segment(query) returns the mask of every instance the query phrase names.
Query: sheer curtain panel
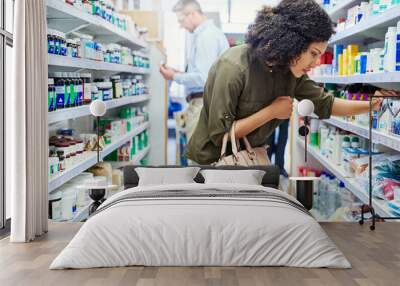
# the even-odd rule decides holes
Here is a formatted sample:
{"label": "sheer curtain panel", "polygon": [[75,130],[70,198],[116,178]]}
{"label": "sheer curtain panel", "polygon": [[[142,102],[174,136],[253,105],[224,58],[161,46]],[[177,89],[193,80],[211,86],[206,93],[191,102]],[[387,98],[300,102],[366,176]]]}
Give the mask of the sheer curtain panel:
{"label": "sheer curtain panel", "polygon": [[6,185],[11,191],[11,233],[10,242],[28,242],[48,231],[48,179],[47,175],[48,141],[47,108],[47,79],[48,75],[47,60],[47,44],[46,9],[45,0],[17,0],[15,4],[14,29],[14,47],[13,51],[14,65],[11,97],[7,98],[6,103],[7,108],[6,115],[6,142],[7,146],[6,165]]}

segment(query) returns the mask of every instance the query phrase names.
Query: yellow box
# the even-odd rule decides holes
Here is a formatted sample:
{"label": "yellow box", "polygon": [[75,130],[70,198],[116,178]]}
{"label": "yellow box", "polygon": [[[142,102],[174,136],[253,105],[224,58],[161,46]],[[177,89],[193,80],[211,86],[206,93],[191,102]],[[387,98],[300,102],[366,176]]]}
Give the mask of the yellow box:
{"label": "yellow box", "polygon": [[359,49],[358,45],[349,45],[348,47],[348,51],[350,55],[356,56],[358,53]]}
{"label": "yellow box", "polygon": [[349,55],[348,71],[347,75],[348,74],[349,75],[353,75],[355,70],[354,68],[355,56],[351,55]]}
{"label": "yellow box", "polygon": [[343,74],[343,54],[340,54],[338,57],[338,61],[339,65],[338,63],[339,67],[338,70],[339,70],[338,72],[341,77]]}
{"label": "yellow box", "polygon": [[344,49],[343,52],[343,74],[341,75],[347,75],[348,67],[348,49]]}

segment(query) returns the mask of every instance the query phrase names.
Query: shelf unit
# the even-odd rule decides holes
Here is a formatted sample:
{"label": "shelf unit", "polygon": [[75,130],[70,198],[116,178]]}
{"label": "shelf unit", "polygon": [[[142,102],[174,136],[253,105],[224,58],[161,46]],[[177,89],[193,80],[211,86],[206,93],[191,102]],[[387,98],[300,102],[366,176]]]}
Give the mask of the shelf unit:
{"label": "shelf unit", "polygon": [[384,73],[375,73],[358,75],[344,76],[310,76],[310,78],[316,82],[321,83],[349,84],[356,83],[398,83],[400,78],[400,72],[386,72]]}
{"label": "shelf unit", "polygon": [[96,39],[103,43],[118,43],[127,46],[135,50],[149,47],[148,44],[143,40],[134,35],[120,29],[116,26],[97,16],[92,15],[60,0],[47,0],[47,11],[48,27],[67,33],[80,32],[94,36]]}
{"label": "shelf unit", "polygon": [[[83,172],[97,163],[97,152],[88,152],[85,158],[78,164],[58,175],[50,178],[48,188],[49,192],[50,192],[61,186],[78,175]],[[106,146],[100,153],[100,160],[102,160],[108,155],[118,148],[123,145],[137,135],[148,129],[150,124],[147,122],[135,128],[130,132],[120,138],[114,142]]]}
{"label": "shelf unit", "polygon": [[[74,119],[82,117],[91,115],[89,105],[79,106],[81,107],[68,108],[62,109],[51,112],[48,113],[48,123],[50,124],[70,119]],[[134,96],[124,97],[119,99],[115,99],[105,102],[107,110],[131,104],[136,104],[144,102],[149,100],[151,96],[149,95],[141,95],[139,96]]]}
{"label": "shelf unit", "polygon": [[346,10],[357,5],[362,1],[360,0],[343,0],[337,4],[334,8],[328,9],[326,11],[333,21],[337,21],[340,17],[345,17],[347,14]]}
{"label": "shelf unit", "polygon": [[[383,47],[383,43],[386,31],[389,26],[395,26],[400,19],[400,6],[395,6],[380,14],[372,16],[345,30],[337,32],[329,41],[329,45],[340,44],[346,45],[351,44],[358,44],[362,46],[362,50],[377,47]],[[332,83],[343,85],[358,83],[372,84],[377,86],[391,89],[400,87],[400,72],[387,72],[380,73],[344,76],[326,76],[310,75],[310,79],[323,84]],[[369,206],[369,187],[362,187],[359,178],[349,177],[342,167],[333,163],[321,154],[318,148],[308,145],[308,152],[311,156],[310,164],[321,166],[335,176],[341,181],[345,183],[346,188],[350,190],[353,194],[365,204]],[[362,126],[338,117],[333,117],[323,121],[329,125],[334,126],[357,135],[366,139],[370,139],[368,126]],[[294,139],[292,142],[292,153],[294,157],[294,163],[291,171],[295,173],[298,166],[304,165],[304,155],[300,154],[304,152],[304,140],[297,135],[298,121],[294,120]],[[388,134],[377,130],[372,130],[372,137],[373,142],[389,148],[393,150],[400,151],[400,136]],[[350,8],[360,4],[361,0],[346,0],[339,2],[337,6],[327,12],[335,22],[340,17],[347,15],[347,10]],[[372,196],[372,203],[377,214],[382,217],[393,217],[393,214],[385,201]],[[299,114],[295,113],[295,120]]]}
{"label": "shelf unit", "polygon": [[[344,171],[340,166],[336,165],[329,161],[324,157],[322,156],[317,148],[308,144],[307,148],[309,153],[325,167],[328,171],[334,175],[340,180],[345,183],[346,188],[350,190],[356,197],[360,199],[363,203],[368,204],[368,196],[367,189],[364,190],[357,182],[355,178],[352,178],[346,175]],[[374,207],[379,215],[384,217],[393,215],[392,214],[389,209],[386,205],[385,201],[373,198]],[[297,138],[297,142],[303,149],[305,144],[303,139]]]}
{"label": "shelf unit", "polygon": [[105,71],[121,73],[147,74],[149,73],[149,69],[144,68],[140,68],[129,65],[110,63],[81,58],[74,58],[66,56],[57,55],[53,55],[49,54],[48,57],[48,62],[49,66],[57,67],[81,69],[86,69],[100,71]]}
{"label": "shelf unit", "polygon": [[[68,4],[61,0],[47,0],[46,4],[47,8],[47,23],[48,27],[64,32],[68,35],[73,34],[87,34],[93,36],[96,41],[106,44],[111,43],[116,43],[128,47],[145,57],[149,49],[149,45],[135,34],[124,31],[116,26],[97,16],[91,14],[74,6]],[[128,65],[109,63],[80,58],[74,58],[56,55],[48,55],[48,63],[52,70],[87,70],[99,72],[103,75],[109,73],[125,73],[146,75],[150,74],[151,69],[139,68]],[[78,164],[58,175],[49,179],[49,192],[54,190],[97,163],[97,156],[96,152],[87,152],[84,159]],[[89,105],[64,109],[48,113],[48,123],[51,124],[73,119],[90,116]],[[130,132],[105,147],[100,154],[100,160],[101,160],[115,150],[149,127],[149,123],[145,123],[135,128]],[[150,99],[150,95],[142,95],[115,99],[105,102],[108,110],[126,105],[144,103]],[[142,158],[148,154],[148,149],[146,153],[140,154]]]}
{"label": "shelf unit", "polygon": [[371,16],[367,19],[349,28],[344,30],[337,33],[330,39],[329,43],[334,44],[338,43],[346,45],[348,44],[355,43],[363,42],[368,39],[377,40],[384,40],[387,27],[391,26],[395,26],[400,19],[400,5],[391,8],[384,12],[376,15]]}

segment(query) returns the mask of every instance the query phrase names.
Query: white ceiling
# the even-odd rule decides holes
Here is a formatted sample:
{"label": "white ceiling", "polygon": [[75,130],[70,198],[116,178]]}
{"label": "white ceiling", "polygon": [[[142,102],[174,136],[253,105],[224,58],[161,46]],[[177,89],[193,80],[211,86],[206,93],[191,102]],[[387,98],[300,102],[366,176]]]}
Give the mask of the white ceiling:
{"label": "white ceiling", "polygon": [[[219,12],[221,21],[222,23],[222,27],[225,33],[245,33],[249,24],[254,20],[257,11],[264,5],[276,5],[280,0],[231,0],[231,16],[229,20],[228,5],[229,0],[198,0],[204,12]],[[163,11],[171,11],[172,8],[177,1],[178,0],[163,0]]]}

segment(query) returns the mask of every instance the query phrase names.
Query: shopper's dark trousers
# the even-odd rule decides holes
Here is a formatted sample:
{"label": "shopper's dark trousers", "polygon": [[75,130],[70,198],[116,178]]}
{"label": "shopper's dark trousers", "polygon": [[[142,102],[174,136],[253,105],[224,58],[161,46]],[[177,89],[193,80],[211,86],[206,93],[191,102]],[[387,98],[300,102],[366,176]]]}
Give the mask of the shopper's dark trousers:
{"label": "shopper's dark trousers", "polygon": [[[279,127],[273,132],[269,138],[268,137],[267,143],[270,147],[268,149],[268,155],[271,160],[272,154],[275,154],[275,164],[280,167],[281,175],[284,171],[284,164],[285,148],[287,143],[288,137],[289,118],[288,120],[283,121]],[[279,128],[279,133],[277,143],[275,143],[275,134],[278,128]]]}

